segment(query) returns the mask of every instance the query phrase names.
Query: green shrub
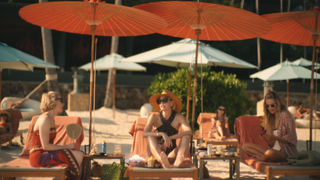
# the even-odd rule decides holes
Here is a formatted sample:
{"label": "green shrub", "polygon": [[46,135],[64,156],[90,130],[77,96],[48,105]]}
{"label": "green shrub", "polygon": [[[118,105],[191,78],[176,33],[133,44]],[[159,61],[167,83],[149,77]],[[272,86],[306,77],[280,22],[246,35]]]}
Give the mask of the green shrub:
{"label": "green shrub", "polygon": [[[247,84],[242,82],[238,79],[237,79],[235,74],[224,74],[224,72],[216,72],[210,71],[210,67],[204,67],[202,72],[203,84],[203,112],[216,112],[219,105],[224,105],[226,108],[226,112],[229,119],[230,131],[233,132],[234,121],[237,117],[245,114],[249,114],[254,108],[254,103],[249,100],[245,95],[245,91],[247,87]],[[148,90],[149,95],[158,94],[162,92],[162,90],[166,89],[172,91],[175,95],[181,99],[183,106],[181,113],[186,115],[187,99],[188,85],[188,68],[179,68],[176,72],[170,73],[160,73],[156,75],[154,80]],[[196,123],[198,116],[201,111],[201,73],[199,68],[197,75],[197,91],[195,121],[195,130],[198,129],[198,124]],[[191,126],[192,118],[192,112],[193,82],[193,76],[191,76],[190,106],[189,115],[189,121]]]}

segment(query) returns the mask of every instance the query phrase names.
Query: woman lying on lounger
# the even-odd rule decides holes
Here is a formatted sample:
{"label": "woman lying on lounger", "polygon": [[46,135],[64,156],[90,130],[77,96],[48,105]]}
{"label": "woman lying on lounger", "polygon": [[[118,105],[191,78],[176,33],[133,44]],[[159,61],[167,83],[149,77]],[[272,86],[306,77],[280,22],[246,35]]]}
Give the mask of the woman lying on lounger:
{"label": "woman lying on lounger", "polygon": [[291,114],[287,109],[285,104],[282,101],[279,96],[276,92],[272,90],[268,90],[265,96],[264,101],[264,120],[266,131],[267,132],[259,135],[260,137],[268,143],[269,147],[264,146],[250,143],[246,143],[242,145],[242,150],[249,155],[255,157],[260,161],[275,162],[286,162],[288,157],[293,155],[297,153],[297,136],[295,126],[294,119]]}
{"label": "woman lying on lounger", "polygon": [[210,138],[214,138],[221,141],[225,139],[225,138],[229,136],[229,129],[228,118],[225,111],[226,111],[225,107],[222,105],[220,105],[217,110],[217,112],[216,116],[212,116],[211,121],[212,121],[212,125],[209,131],[208,136]]}
{"label": "woman lying on lounger", "polygon": [[[153,156],[162,164],[163,168],[169,168],[170,166],[168,158],[175,158],[174,167],[179,167],[182,163],[186,155],[189,150],[189,143],[192,132],[190,127],[185,119],[183,115],[179,114],[182,108],[182,104],[179,98],[177,97],[171,92],[167,90],[163,90],[162,94],[157,94],[150,97],[149,101],[152,106],[157,112],[150,115],[146,127],[145,127],[143,135],[148,138],[148,145]],[[176,141],[179,137],[181,140],[179,145],[177,148]],[[183,132],[178,132],[180,127],[182,128]],[[151,130],[156,129],[153,131]]]}
{"label": "woman lying on lounger", "polygon": [[76,150],[72,150],[75,146],[74,142],[68,145],[54,145],[53,142],[56,135],[55,122],[54,118],[58,113],[62,113],[64,104],[60,95],[56,92],[50,91],[50,92],[43,94],[41,101],[40,108],[42,112],[34,126],[32,138],[32,149],[31,147],[29,158],[31,166],[36,167],[45,167],[67,165],[69,166],[71,172],[67,175],[72,179],[80,179],[81,171],[80,165],[82,162],[83,156],[83,152]]}

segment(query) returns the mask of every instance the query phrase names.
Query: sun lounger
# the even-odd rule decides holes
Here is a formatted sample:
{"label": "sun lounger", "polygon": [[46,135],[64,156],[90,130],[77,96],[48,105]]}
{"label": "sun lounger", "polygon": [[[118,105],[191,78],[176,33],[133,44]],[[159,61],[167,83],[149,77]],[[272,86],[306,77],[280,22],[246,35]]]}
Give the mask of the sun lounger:
{"label": "sun lounger", "polygon": [[[67,166],[54,167],[46,168],[35,168],[30,166],[29,159],[29,151],[31,148],[32,144],[31,140],[31,136],[33,132],[33,128],[35,123],[39,116],[34,116],[31,121],[29,125],[28,136],[27,134],[26,142],[23,148],[22,153],[18,158],[4,164],[0,169],[0,175],[5,179],[9,179],[17,177],[60,177],[61,180],[64,180],[68,170]],[[62,116],[56,116],[55,118],[57,135],[55,139],[54,144],[69,144],[73,142],[73,140],[67,136],[66,131],[66,126],[71,123],[78,123],[82,128],[82,123],[80,117]],[[75,140],[76,145],[76,149],[80,149],[81,144],[84,138],[83,132],[79,138]]]}
{"label": "sun lounger", "polygon": [[199,124],[199,136],[194,138],[197,139],[202,139],[205,143],[206,148],[207,146],[207,144],[220,145],[229,145],[236,146],[238,150],[238,140],[230,135],[225,139],[222,141],[212,138],[209,138],[208,135],[209,132],[212,124],[211,119],[212,115],[214,115],[217,113],[200,113],[198,117],[197,123]]}
{"label": "sun lounger", "polygon": [[[20,110],[22,115],[22,120],[31,120],[32,117],[41,114],[40,109],[40,102],[36,100],[30,99],[29,99],[20,106],[15,108],[16,109]],[[1,104],[1,109],[6,109],[11,108],[14,104],[19,102],[23,100],[25,98],[10,97],[6,97],[2,99]]]}
{"label": "sun lounger", "polygon": [[[276,163],[262,162],[252,157],[249,157],[248,155],[241,151],[241,157],[243,161],[251,167],[255,169],[259,172],[266,173],[266,180],[272,180],[273,176],[278,175],[309,175],[320,176],[320,166],[295,166],[291,165],[290,166],[288,162]],[[263,131],[260,125],[260,116],[241,116],[236,118],[234,126],[236,136],[239,141],[240,148],[243,143],[248,143],[246,142],[254,143],[262,145],[267,146],[267,143],[259,138],[258,133]]]}
{"label": "sun lounger", "polygon": [[[147,178],[156,177],[161,178],[184,177],[190,177],[196,180],[198,179],[198,170],[195,165],[191,162],[190,157],[186,157],[186,158],[183,164],[183,168],[172,168],[168,169],[158,168],[151,168],[137,167],[130,165],[127,170],[125,174],[125,177],[129,175],[129,179],[132,180],[137,177],[149,177]],[[129,132],[133,137],[133,142],[131,150],[130,157],[134,156],[136,154],[140,155],[142,157],[147,157],[147,138],[143,138],[143,131],[148,119],[148,118],[144,117],[140,117],[135,120],[129,131]]]}
{"label": "sun lounger", "polygon": [[0,148],[1,150],[1,145],[7,142],[12,143],[12,139],[17,136],[20,136],[20,140],[23,145],[23,136],[22,131],[18,131],[19,125],[22,118],[22,116],[20,110],[9,109],[5,109],[6,111],[10,113],[12,117],[10,122],[11,122],[13,129],[13,133],[7,133],[0,135]]}

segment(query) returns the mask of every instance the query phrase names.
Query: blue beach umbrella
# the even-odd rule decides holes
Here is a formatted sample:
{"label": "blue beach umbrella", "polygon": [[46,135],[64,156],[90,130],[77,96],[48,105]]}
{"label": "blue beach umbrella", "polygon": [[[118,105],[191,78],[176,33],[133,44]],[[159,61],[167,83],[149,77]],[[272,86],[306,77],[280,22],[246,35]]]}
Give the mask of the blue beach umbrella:
{"label": "blue beach umbrella", "polygon": [[[0,42],[0,83],[1,85],[2,74],[2,69],[13,69],[18,70],[33,71],[33,67],[40,68],[60,68],[57,66],[52,64],[19,50],[9,46],[7,44]],[[1,86],[0,87],[0,100],[1,98]]]}

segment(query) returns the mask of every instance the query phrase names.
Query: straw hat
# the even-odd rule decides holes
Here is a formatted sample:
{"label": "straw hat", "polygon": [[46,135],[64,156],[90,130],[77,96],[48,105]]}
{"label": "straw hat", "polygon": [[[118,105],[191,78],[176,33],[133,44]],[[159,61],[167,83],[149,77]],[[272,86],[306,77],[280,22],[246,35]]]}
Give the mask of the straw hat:
{"label": "straw hat", "polygon": [[8,121],[10,121],[12,116],[11,115],[10,113],[4,110],[0,110],[0,115],[3,114],[7,114],[8,116],[7,122]]}
{"label": "straw hat", "polygon": [[175,105],[175,109],[174,109],[178,114],[182,109],[182,103],[179,98],[175,96],[172,92],[167,90],[162,90],[164,91],[160,94],[157,94],[150,97],[149,102],[155,111],[156,110],[158,113],[160,110],[160,108],[158,104],[157,103],[157,99],[158,99],[162,96],[167,96],[174,101]]}

